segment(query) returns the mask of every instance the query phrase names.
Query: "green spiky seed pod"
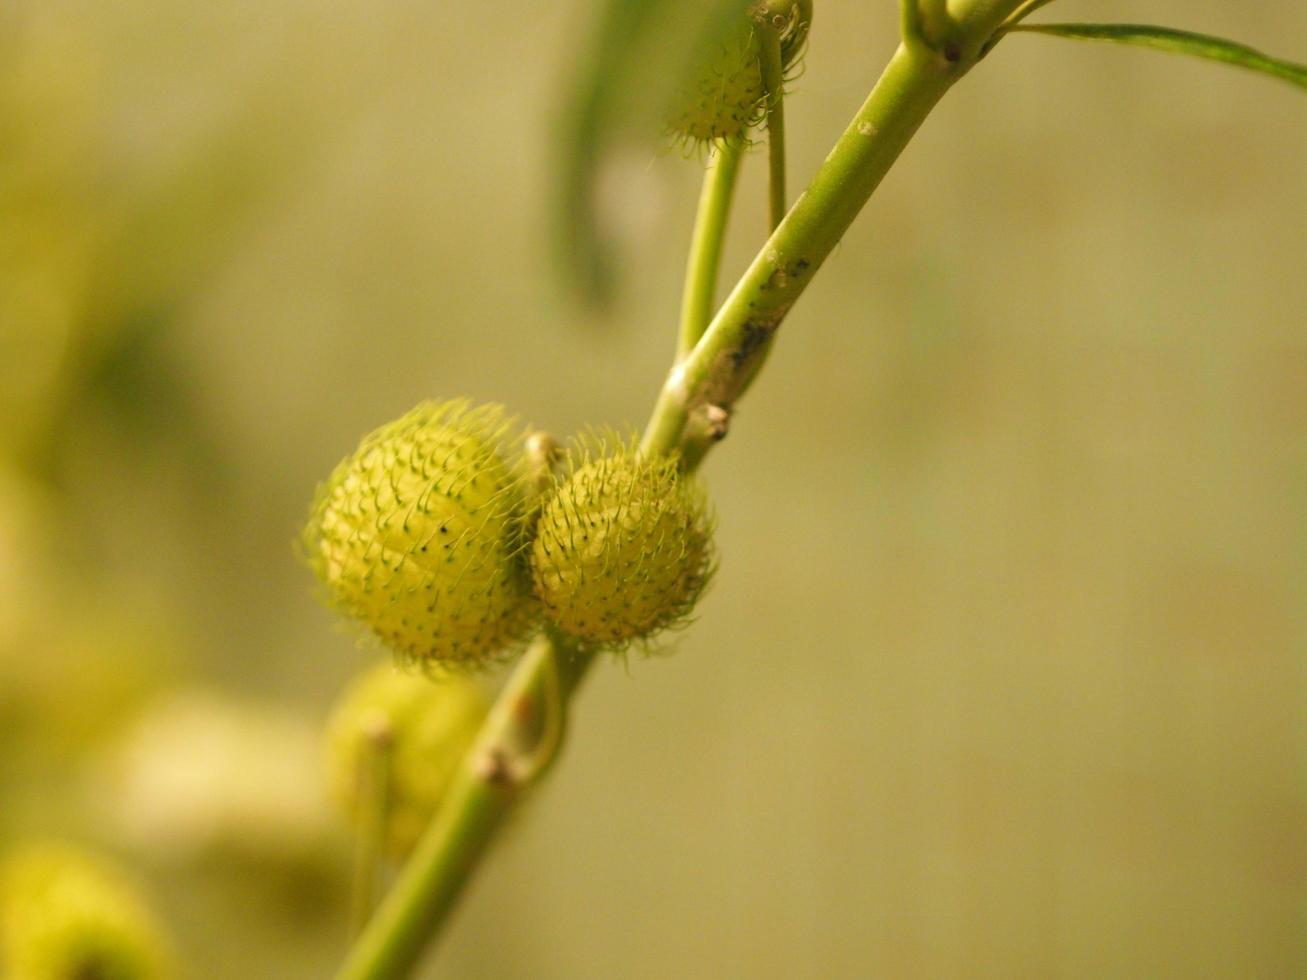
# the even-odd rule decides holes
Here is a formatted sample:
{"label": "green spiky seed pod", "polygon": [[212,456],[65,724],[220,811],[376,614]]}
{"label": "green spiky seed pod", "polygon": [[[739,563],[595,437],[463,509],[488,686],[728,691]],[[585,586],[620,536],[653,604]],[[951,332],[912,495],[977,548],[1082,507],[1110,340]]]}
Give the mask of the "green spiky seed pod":
{"label": "green spiky seed pod", "polygon": [[523,479],[502,450],[508,425],[499,406],[470,407],[463,401],[425,403],[369,435],[320,488],[302,539],[309,561],[326,588],[329,600],[339,611],[365,626],[405,661],[425,666],[474,667],[515,648],[535,614],[521,555],[524,544],[521,523],[527,506]]}
{"label": "green spiky seed pod", "polygon": [[705,494],[695,478],[680,474],[675,457],[643,457],[629,444],[607,453],[597,444],[574,453],[571,469],[543,507],[531,553],[534,588],[548,619],[559,630],[588,644],[617,649],[685,621],[712,574],[713,558],[711,525]]}
{"label": "green spiky seed pod", "polygon": [[346,688],[332,712],[327,728],[328,775],[331,791],[356,827],[366,819],[366,792],[378,790],[378,782],[371,779],[370,767],[381,750],[385,777],[379,781],[384,800],[384,836],[386,851],[396,859],[407,855],[430,820],[462,756],[470,746],[489,706],[476,681],[461,673],[434,679],[405,673],[384,662],[358,675]]}
{"label": "green spiky seed pod", "polygon": [[714,34],[693,60],[685,82],[678,91],[668,122],[671,130],[687,141],[702,143],[725,139],[741,139],[764,119],[766,98],[760,62],[760,29],[757,18],[766,17],[779,26],[782,67],[787,71],[796,64],[804,47],[811,19],[811,3],[807,0],[756,5],[749,13],[730,24],[724,33]]}
{"label": "green spiky seed pod", "polygon": [[176,975],[174,955],[159,923],[124,876],[101,860],[62,844],[30,845],[8,857],[0,871],[0,974],[8,980],[162,980]]}

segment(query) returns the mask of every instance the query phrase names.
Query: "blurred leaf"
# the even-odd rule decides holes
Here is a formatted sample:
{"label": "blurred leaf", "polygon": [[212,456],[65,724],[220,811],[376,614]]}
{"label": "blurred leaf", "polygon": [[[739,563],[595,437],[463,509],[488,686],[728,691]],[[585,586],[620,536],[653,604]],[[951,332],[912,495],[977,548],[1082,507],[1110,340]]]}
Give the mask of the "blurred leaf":
{"label": "blurred leaf", "polygon": [[1125,24],[1091,24],[1068,23],[1062,24],[1016,25],[1011,30],[1087,40],[1099,40],[1141,46],[1223,62],[1263,73],[1307,89],[1307,66],[1269,56],[1246,45],[1213,36],[1156,26]]}
{"label": "blurred leaf", "polygon": [[613,245],[596,195],[606,158],[622,140],[635,139],[653,149],[664,134],[663,117],[670,99],[690,66],[690,60],[704,39],[723,31],[733,17],[743,16],[748,0],[600,0],[595,34],[571,88],[562,125],[561,174],[557,191],[556,239],[564,269],[585,300],[600,306],[611,300],[614,278],[611,263]]}

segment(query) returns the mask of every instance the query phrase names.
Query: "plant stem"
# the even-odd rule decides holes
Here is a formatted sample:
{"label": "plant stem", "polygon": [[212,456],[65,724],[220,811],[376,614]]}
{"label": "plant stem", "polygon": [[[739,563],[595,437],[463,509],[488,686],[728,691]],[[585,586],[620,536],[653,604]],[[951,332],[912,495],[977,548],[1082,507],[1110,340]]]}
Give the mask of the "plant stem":
{"label": "plant stem", "polygon": [[703,334],[715,309],[716,289],[725,230],[742,154],[742,143],[737,140],[720,140],[714,144],[704,177],[689,253],[682,302],[677,357],[678,361],[687,355]]}
{"label": "plant stem", "polygon": [[[769,181],[769,199],[768,232],[773,234],[784,218],[787,205],[786,180],[786,155],[784,125],[784,78],[779,29],[772,22],[762,28],[763,34],[760,63],[760,72],[767,100],[766,122],[768,135]],[[728,411],[714,409],[705,416],[706,423],[704,437],[707,442],[717,441],[724,436],[729,418]],[[771,351],[774,336],[768,340],[751,366],[747,386],[762,369]]]}
{"label": "plant stem", "polygon": [[475,865],[507,813],[526,788],[536,782],[556,756],[561,740],[562,713],[590,663],[593,655],[563,646],[547,636],[538,637],[518,664],[490,712],[473,747],[461,763],[439,809],[392,888],[351,950],[336,980],[371,980],[405,977],[441,928]]}
{"label": "plant stem", "polygon": [[786,212],[786,166],[784,116],[784,83],[780,32],[769,24],[760,28],[760,73],[766,100],[766,118],[769,168],[769,233],[779,225]]}
{"label": "plant stem", "polygon": [[1020,22],[1036,11],[1052,2],[1052,0],[1026,0],[1023,4],[1004,21],[1003,28],[1008,28]]}
{"label": "plant stem", "polygon": [[681,445],[685,466],[695,467],[710,445],[716,430],[702,424],[700,417],[728,415],[752,378],[754,364],[801,293],[932,108],[964,70],[923,45],[901,45],[875,87],[809,185],[744,274],[689,357],[673,368],[660,394],[642,445],[647,452]]}
{"label": "plant stem", "polygon": [[906,43],[924,36],[924,20],[919,0],[900,0],[900,35]]}
{"label": "plant stem", "polygon": [[1018,29],[1021,22],[1030,15],[1054,0],[1023,0],[1016,10],[1011,13],[997,28],[982,48],[981,56],[988,53],[1006,34]]}
{"label": "plant stem", "polygon": [[[774,233],[784,218],[787,206],[786,179],[786,155],[784,121],[784,79],[780,28],[770,19],[761,26],[760,73],[765,93],[767,109],[766,120],[769,170],[768,189],[768,234]],[[712,442],[724,436],[728,413],[714,411],[708,421],[712,428],[706,437]],[[771,351],[773,338],[769,339],[751,366],[749,383],[762,369]]]}
{"label": "plant stem", "polygon": [[357,789],[362,811],[362,819],[356,844],[350,921],[351,937],[357,936],[366,925],[375,904],[381,860],[388,831],[393,733],[388,720],[383,714],[367,723],[363,733],[364,741],[358,762]]}
{"label": "plant stem", "polygon": [[[934,105],[977,59],[984,44],[1020,0],[959,0],[951,12],[953,31],[947,52],[913,37],[899,47],[873,91],[810,184],[764,246],[686,359],[674,366],[656,402],[640,448],[651,455],[681,451],[684,470],[693,471],[725,429],[724,420],[751,378],[753,365],[796,300]],[[445,922],[464,885],[511,807],[553,760],[563,739],[546,736],[551,724],[564,724],[567,705],[594,657],[542,636],[516,666],[432,822],[397,881],[347,959],[336,980],[395,980],[406,975]],[[544,712],[559,712],[551,722]]]}

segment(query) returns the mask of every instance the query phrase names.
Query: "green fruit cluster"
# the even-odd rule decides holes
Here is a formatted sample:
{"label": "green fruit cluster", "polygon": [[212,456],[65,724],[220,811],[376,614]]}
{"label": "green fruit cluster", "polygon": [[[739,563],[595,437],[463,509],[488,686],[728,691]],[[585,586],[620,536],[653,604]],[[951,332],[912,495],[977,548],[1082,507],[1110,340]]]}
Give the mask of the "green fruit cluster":
{"label": "green fruit cluster", "polygon": [[643,457],[629,441],[583,439],[569,455],[561,476],[527,481],[526,468],[505,437],[510,428],[499,406],[474,407],[460,402],[427,402],[368,436],[319,489],[303,538],[307,559],[324,584],[329,602],[407,662],[439,670],[474,667],[516,651],[528,632],[545,625],[585,646],[618,650],[685,621],[710,578],[713,562],[711,523],[704,491],[693,477],[681,473],[674,457]]}

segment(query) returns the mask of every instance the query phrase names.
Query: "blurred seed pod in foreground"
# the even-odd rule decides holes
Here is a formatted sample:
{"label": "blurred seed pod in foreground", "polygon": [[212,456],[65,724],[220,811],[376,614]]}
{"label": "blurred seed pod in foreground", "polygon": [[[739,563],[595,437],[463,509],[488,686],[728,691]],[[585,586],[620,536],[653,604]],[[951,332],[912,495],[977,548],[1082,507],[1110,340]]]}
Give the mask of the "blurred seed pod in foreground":
{"label": "blurred seed pod in foreground", "polygon": [[[348,685],[333,711],[327,727],[328,773],[331,791],[356,827],[365,819],[365,807],[379,804],[384,816],[386,852],[399,859],[409,852],[428,823],[465,751],[469,748],[488,709],[488,703],[475,681],[462,673],[434,679],[406,673],[383,662],[360,674]],[[379,793],[381,799],[365,800],[368,792]]]}

